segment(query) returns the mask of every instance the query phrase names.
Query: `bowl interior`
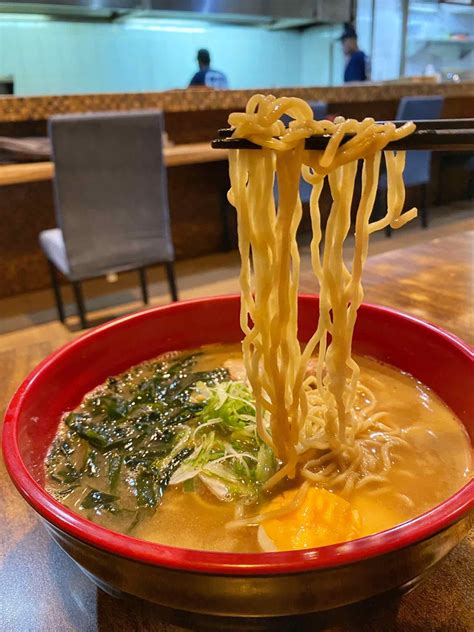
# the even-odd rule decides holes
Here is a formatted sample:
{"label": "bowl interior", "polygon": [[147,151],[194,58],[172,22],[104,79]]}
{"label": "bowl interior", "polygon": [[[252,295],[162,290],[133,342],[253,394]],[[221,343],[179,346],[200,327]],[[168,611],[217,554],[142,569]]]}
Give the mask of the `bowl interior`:
{"label": "bowl interior", "polygon": [[[28,396],[23,398],[18,427],[18,443],[23,461],[37,482],[43,483],[43,461],[62,414],[78,405],[85,393],[101,383],[109,376],[119,373],[136,364],[170,350],[192,348],[205,344],[241,341],[242,335],[239,324],[239,297],[223,297],[177,304],[162,308],[148,310],[108,324],[86,334],[61,350],[45,361],[43,368],[28,386]],[[360,310],[354,337],[354,349],[356,353],[370,356],[391,364],[410,373],[429,386],[449,405],[465,425],[472,441],[474,435],[474,396],[472,386],[472,360],[467,349],[462,349],[455,338],[433,326],[422,323],[416,319],[379,307],[363,305]],[[307,340],[315,330],[318,303],[316,297],[304,296],[300,298],[299,327],[301,340]]]}
{"label": "bowl interior", "polygon": [[241,338],[239,323],[239,307],[237,302],[224,299],[220,302],[208,301],[175,304],[163,309],[151,309],[107,324],[87,333],[48,357],[40,366],[33,380],[21,387],[17,421],[18,445],[22,460],[36,481],[43,485],[44,478],[43,461],[63,413],[76,407],[87,392],[104,382],[108,376],[116,375],[134,365],[168,351],[194,348],[201,345],[222,342],[238,342]]}

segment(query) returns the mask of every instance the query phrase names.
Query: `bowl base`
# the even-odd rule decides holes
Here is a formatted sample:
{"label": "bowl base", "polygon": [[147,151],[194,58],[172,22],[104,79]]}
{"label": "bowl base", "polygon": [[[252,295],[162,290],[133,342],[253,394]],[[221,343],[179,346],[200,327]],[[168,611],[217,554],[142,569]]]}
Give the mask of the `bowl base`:
{"label": "bowl base", "polygon": [[154,620],[175,625],[187,629],[203,632],[285,632],[297,630],[301,632],[321,632],[337,626],[347,626],[347,630],[356,630],[369,621],[382,624],[388,620],[396,620],[401,598],[405,594],[415,589],[423,578],[417,577],[401,587],[360,602],[325,611],[291,616],[261,617],[235,617],[219,616],[174,609],[141,599],[121,591],[104,582],[83,568],[80,568],[90,580],[101,590],[113,598],[125,601],[148,611]]}

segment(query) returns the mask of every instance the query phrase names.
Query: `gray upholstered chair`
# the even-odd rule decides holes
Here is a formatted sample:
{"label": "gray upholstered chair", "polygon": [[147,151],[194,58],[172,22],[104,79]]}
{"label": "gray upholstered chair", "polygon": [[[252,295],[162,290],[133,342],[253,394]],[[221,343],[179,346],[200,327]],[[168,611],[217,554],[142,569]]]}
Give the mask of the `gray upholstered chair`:
{"label": "gray upholstered chair", "polygon": [[58,269],[71,281],[82,327],[87,327],[81,281],[113,273],[129,270],[139,270],[143,301],[147,304],[146,266],[164,264],[173,301],[178,300],[173,267],[174,251],[170,229],[166,171],[162,147],[163,115],[162,111],[142,111],[55,116],[49,120],[49,129],[55,166],[54,189],[55,209],[58,228],[44,231],[39,235],[40,244],[48,260],[59,319],[64,323],[65,315],[57,273]]}
{"label": "gray upholstered chair", "polygon": [[[314,120],[320,120],[325,119],[328,113],[328,104],[324,101],[311,101],[307,101],[313,112]],[[309,203],[313,186],[301,178],[299,191],[300,197],[302,203]],[[282,120],[287,127],[292,119],[289,115],[283,115]],[[274,191],[275,201],[278,202],[278,187],[275,181]]]}
{"label": "gray upholstered chair", "polygon": [[[235,210],[230,204],[227,199],[227,189],[226,189],[221,207],[223,222],[223,250],[228,251],[233,245],[231,223],[235,223]],[[307,101],[313,111],[314,119],[319,120],[324,119],[328,113],[328,104],[323,101]],[[300,180],[300,198],[302,203],[309,203],[312,186],[302,179]],[[281,118],[286,127],[294,119],[285,113]],[[275,181],[273,192],[276,205],[279,198],[277,181]]]}

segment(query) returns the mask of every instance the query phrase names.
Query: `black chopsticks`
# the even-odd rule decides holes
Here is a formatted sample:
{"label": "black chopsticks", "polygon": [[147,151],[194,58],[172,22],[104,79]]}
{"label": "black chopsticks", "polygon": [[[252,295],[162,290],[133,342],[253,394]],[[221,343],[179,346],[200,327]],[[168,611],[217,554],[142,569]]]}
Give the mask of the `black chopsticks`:
{"label": "black chopsticks", "polygon": [[[414,133],[402,139],[389,143],[385,149],[408,150],[456,151],[474,151],[474,118],[464,119],[438,119],[413,121],[417,127]],[[234,129],[229,128],[218,130],[218,138],[212,141],[212,147],[218,149],[260,149],[260,146],[245,139],[231,138]],[[325,149],[330,138],[330,135],[314,135],[305,140],[305,149],[312,150],[321,150]],[[346,134],[341,144],[351,139],[354,135]],[[393,121],[398,128],[407,121]]]}

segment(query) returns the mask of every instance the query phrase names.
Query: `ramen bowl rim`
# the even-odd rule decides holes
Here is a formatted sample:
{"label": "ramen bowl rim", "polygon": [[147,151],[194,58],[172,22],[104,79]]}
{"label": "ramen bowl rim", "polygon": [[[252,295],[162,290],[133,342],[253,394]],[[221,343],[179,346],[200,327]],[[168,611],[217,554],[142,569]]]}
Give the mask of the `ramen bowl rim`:
{"label": "ramen bowl rim", "polygon": [[[21,456],[19,447],[18,426],[22,407],[35,380],[52,365],[68,355],[76,352],[113,328],[126,326],[127,322],[164,310],[180,309],[184,306],[211,301],[217,304],[223,301],[240,299],[237,294],[189,300],[151,308],[127,315],[94,328],[62,346],[51,354],[29,373],[14,395],[6,411],[3,432],[3,451],[7,470],[16,488],[34,510],[54,527],[80,541],[114,555],[146,564],[180,571],[218,575],[249,576],[279,575],[321,570],[356,563],[401,549],[427,539],[462,519],[474,506],[474,479],[469,480],[460,490],[432,509],[413,519],[387,530],[351,541],[314,549],[265,553],[234,553],[196,550],[169,546],[143,540],[110,530],[80,516],[55,500],[31,475]],[[418,326],[431,329],[446,343],[469,357],[474,363],[474,350],[458,337],[437,326],[397,310],[364,302],[364,309],[373,310],[410,321]],[[315,297],[307,294],[300,297]]]}

